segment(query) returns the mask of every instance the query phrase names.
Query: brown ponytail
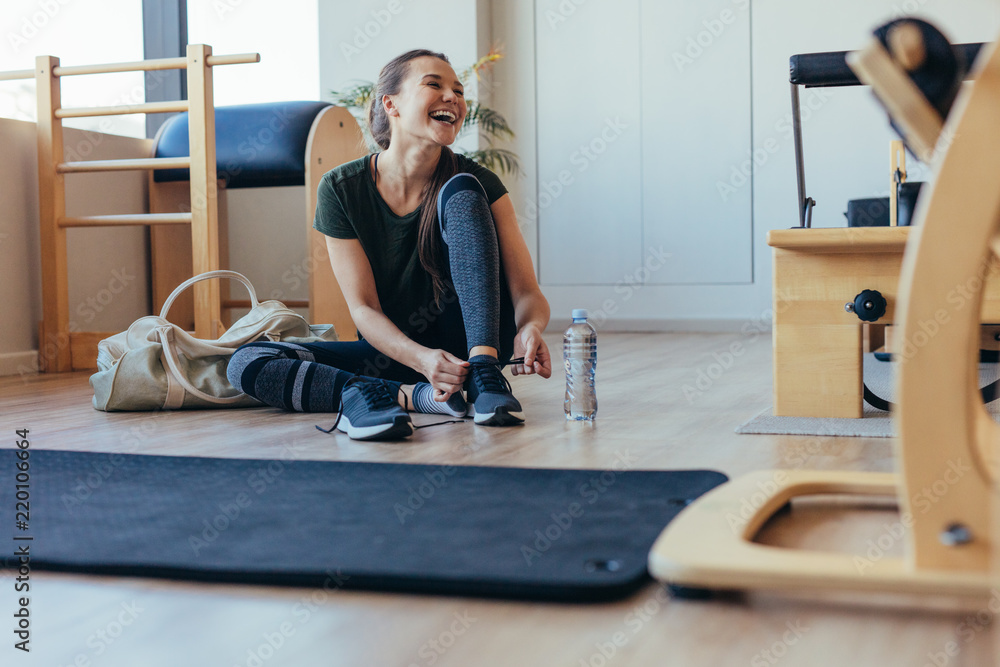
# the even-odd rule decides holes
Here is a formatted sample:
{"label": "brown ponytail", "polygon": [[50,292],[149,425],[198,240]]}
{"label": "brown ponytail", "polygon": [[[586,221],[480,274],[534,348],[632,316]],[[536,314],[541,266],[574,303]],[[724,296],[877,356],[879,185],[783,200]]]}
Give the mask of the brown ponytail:
{"label": "brown ponytail", "polygon": [[[433,175],[423,191],[421,202],[421,213],[418,232],[418,253],[421,264],[432,279],[435,303],[439,305],[447,283],[441,265],[441,239],[437,219],[437,195],[441,188],[456,172],[455,156],[449,147],[442,147],[441,155]],[[450,64],[449,60],[444,54],[423,49],[409,51],[395,58],[383,67],[376,83],[369,103],[368,122],[371,134],[376,143],[384,150],[389,147],[391,139],[391,127],[382,101],[384,96],[398,94],[408,72],[410,60],[420,57],[434,57]]]}

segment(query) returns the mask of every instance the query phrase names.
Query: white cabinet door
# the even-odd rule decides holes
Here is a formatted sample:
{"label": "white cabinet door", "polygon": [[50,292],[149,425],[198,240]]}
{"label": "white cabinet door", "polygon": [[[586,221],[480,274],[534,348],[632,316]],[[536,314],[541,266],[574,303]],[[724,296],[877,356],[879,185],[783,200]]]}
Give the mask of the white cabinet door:
{"label": "white cabinet door", "polygon": [[640,70],[639,0],[590,0],[582,4],[567,0],[538,0],[535,9],[537,48],[538,196],[526,209],[529,216],[537,215],[539,234],[539,273],[542,284],[560,285],[614,284],[641,264]]}
{"label": "white cabinet door", "polygon": [[667,252],[671,257],[660,269],[643,275],[650,284],[727,284],[752,282],[751,177],[740,187],[719,188],[730,181],[730,169],[749,171],[751,152],[750,117],[750,6],[742,0],[708,0],[701,2],[641,0],[537,0],[535,14],[537,43],[538,197],[527,213],[537,215],[539,234],[539,272],[543,285],[616,284],[642,267],[649,256]]}
{"label": "white cabinet door", "polygon": [[711,284],[752,282],[752,190],[750,24],[749,0],[643,0],[641,4],[642,82],[642,152],[643,254],[660,249],[671,256],[662,268],[650,274],[649,284]]}

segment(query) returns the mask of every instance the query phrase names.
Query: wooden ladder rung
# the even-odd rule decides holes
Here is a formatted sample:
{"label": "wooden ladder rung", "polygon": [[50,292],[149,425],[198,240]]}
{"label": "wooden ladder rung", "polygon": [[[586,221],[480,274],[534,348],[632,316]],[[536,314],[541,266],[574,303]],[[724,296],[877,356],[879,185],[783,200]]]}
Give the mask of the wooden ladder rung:
{"label": "wooden ladder rung", "polygon": [[33,69],[28,69],[26,70],[16,70],[0,72],[0,81],[5,81],[25,79],[35,79],[35,73]]}
{"label": "wooden ladder rung", "polygon": [[57,118],[68,118],[113,115],[183,112],[188,111],[189,105],[186,100],[180,101],[156,102],[104,107],[62,108],[56,109],[54,113]]}
{"label": "wooden ladder rung", "polygon": [[173,157],[171,158],[152,158],[130,159],[99,160],[64,162],[56,164],[57,173],[75,173],[105,171],[116,171],[154,169],[174,169],[190,167],[190,157]]}
{"label": "wooden ladder rung", "polygon": [[[186,57],[176,57],[139,61],[79,66],[58,66],[53,69],[53,75],[57,77],[137,71],[148,71],[178,69],[187,69],[187,61]],[[212,66],[251,63],[256,63],[260,61],[260,53],[243,53],[245,54],[211,55],[207,58],[207,65]],[[30,72],[34,76],[33,70],[23,70],[14,73]]]}
{"label": "wooden ladder rung", "polygon": [[127,226],[161,224],[190,224],[192,219],[191,213],[159,213],[155,214],[129,214],[63,217],[58,218],[58,225],[63,228],[78,227]]}

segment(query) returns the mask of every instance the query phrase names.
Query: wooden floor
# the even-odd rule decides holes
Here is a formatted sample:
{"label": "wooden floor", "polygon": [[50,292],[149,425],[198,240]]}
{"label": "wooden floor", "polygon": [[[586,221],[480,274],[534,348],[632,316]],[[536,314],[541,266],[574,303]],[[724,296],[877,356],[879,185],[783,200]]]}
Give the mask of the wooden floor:
{"label": "wooden floor", "polygon": [[[992,609],[958,611],[784,600],[759,596],[738,601],[671,601],[655,582],[624,602],[595,605],[546,604],[357,592],[180,583],[33,573],[33,650],[29,661],[12,649],[13,581],[7,572],[0,583],[0,664],[254,667],[281,665],[367,666],[579,666],[630,665],[726,666],[732,665],[981,666],[998,664],[996,633],[983,623],[1000,609],[1000,592]],[[287,414],[270,409],[108,415],[91,409],[87,373],[0,378],[0,419],[6,432],[29,427],[34,448],[254,458],[292,457],[306,459],[603,469],[624,453],[636,459],[635,469],[715,468],[732,476],[764,467],[892,471],[892,441],[877,439],[735,435],[734,428],[771,403],[770,338],[737,335],[601,334],[597,380],[600,409],[595,424],[567,423],[562,412],[563,376],[560,368],[549,381],[536,377],[512,378],[515,393],[524,405],[528,424],[524,428],[490,429],[467,423],[420,430],[405,444],[364,444],[318,432],[313,425],[333,423],[326,415]],[[767,529],[764,541],[865,552],[898,515],[886,509],[835,513],[801,508]],[[553,352],[561,349],[560,336],[545,336]],[[728,356],[734,342],[741,355]]]}

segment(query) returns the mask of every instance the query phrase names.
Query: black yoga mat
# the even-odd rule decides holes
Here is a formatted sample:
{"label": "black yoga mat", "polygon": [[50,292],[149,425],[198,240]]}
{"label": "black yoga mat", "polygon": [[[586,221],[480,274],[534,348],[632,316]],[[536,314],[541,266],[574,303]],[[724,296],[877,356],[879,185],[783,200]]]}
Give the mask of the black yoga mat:
{"label": "black yoga mat", "polygon": [[30,518],[26,529],[15,529],[16,450],[0,451],[0,492],[3,533],[33,538],[12,543],[30,546],[31,568],[72,572],[279,585],[319,586],[550,600],[605,600],[627,595],[645,582],[647,552],[664,526],[691,501],[727,479],[713,471],[633,471],[625,453],[611,470],[563,470],[280,460],[247,460],[44,451],[31,451],[29,459]]}

